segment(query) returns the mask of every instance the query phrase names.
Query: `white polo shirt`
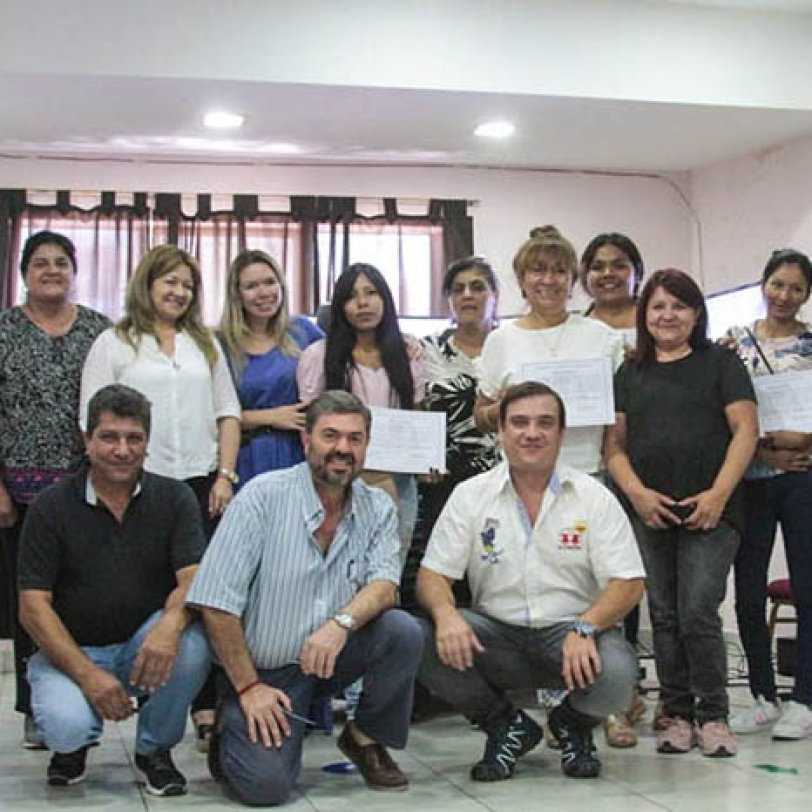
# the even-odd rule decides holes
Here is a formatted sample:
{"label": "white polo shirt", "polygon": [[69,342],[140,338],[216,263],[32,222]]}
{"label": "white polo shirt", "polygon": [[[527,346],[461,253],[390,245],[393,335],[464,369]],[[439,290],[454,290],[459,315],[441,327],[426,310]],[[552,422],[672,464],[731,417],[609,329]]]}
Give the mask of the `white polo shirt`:
{"label": "white polo shirt", "polygon": [[594,478],[559,462],[548,486],[534,528],[514,490],[506,462],[466,481],[455,488],[434,528],[421,566],[457,581],[467,573],[473,597],[473,608],[501,621],[517,626],[542,627],[576,619],[593,604],[610,580],[644,578],[643,566],[629,521],[614,495]]}

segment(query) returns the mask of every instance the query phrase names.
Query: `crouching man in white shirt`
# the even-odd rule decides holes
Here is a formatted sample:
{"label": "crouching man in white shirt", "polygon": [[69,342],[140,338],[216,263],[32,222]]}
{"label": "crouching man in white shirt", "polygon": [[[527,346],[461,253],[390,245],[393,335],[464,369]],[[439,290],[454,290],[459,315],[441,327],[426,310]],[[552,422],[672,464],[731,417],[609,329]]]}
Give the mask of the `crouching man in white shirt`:
{"label": "crouching man in white shirt", "polygon": [[[424,623],[426,643],[418,680],[466,715],[487,735],[486,752],[470,773],[473,780],[492,781],[512,777],[517,760],[542,740],[542,730],[528,715],[513,706],[506,692],[516,689],[570,689],[567,697],[549,716],[550,729],[562,744],[562,770],[572,778],[598,777],[601,768],[591,731],[606,716],[629,706],[637,677],[636,655],[615,627],[642,598],[645,574],[629,522],[617,499],[595,479],[557,462],[565,431],[565,408],[558,394],[544,384],[529,382],[510,387],[500,402],[499,434],[506,462],[457,486],[435,526],[418,577],[417,598],[432,620]],[[471,610],[456,608],[452,585],[467,574],[472,594]]]}

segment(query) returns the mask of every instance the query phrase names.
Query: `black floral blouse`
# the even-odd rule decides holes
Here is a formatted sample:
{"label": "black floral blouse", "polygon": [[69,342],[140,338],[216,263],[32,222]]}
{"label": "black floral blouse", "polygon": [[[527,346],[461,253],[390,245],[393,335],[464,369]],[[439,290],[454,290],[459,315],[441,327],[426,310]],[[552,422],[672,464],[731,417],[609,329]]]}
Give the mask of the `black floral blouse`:
{"label": "black floral blouse", "polygon": [[478,362],[457,349],[453,342],[454,329],[449,329],[440,334],[427,337],[423,341],[426,357],[425,367],[427,380],[425,404],[429,410],[446,412],[447,419],[447,467],[450,474],[460,481],[488,470],[498,461],[497,445],[493,436],[484,434],[475,427],[473,412],[479,377]]}
{"label": "black floral blouse", "polygon": [[83,444],[78,422],[80,381],[85,358],[96,337],[111,324],[107,316],[80,305],[72,328],[64,336],[50,336],[34,324],[18,306],[0,313],[0,458],[3,480],[12,498],[19,503],[28,504],[44,489],[77,468],[83,457]]}

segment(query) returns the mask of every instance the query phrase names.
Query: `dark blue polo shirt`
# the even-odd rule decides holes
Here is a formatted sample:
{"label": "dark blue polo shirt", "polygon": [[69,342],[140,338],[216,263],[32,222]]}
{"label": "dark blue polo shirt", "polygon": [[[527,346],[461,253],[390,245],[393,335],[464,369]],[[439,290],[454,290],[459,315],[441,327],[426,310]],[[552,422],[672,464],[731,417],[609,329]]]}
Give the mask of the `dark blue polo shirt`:
{"label": "dark blue polo shirt", "polygon": [[163,607],[168,596],[177,585],[176,571],[198,563],[205,547],[198,505],[192,490],[183,482],[145,472],[120,524],[101,500],[88,499],[87,469],[83,469],[60,483],[44,491],[29,508],[21,535],[18,575],[19,589],[49,590],[53,595],[53,608],[79,646],[103,646],[127,641],[152,613]]}

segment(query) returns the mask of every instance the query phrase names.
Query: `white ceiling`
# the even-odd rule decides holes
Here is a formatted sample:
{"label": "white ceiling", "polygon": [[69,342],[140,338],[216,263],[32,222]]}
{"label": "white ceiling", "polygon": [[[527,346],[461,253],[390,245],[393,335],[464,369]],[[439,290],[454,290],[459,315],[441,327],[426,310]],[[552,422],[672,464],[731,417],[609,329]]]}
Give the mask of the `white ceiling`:
{"label": "white ceiling", "polygon": [[[812,105],[805,59],[782,35],[801,37],[812,31],[811,0],[644,0],[643,5],[630,0],[570,0],[569,5],[541,0],[501,0],[526,15],[543,9],[546,37],[539,39],[537,51],[515,54],[488,48],[486,3],[463,0],[484,10],[466,22],[470,30],[436,31],[448,21],[439,18],[431,36],[450,38],[446,53],[421,53],[413,31],[407,33],[412,49],[370,71],[369,54],[361,61],[355,48],[324,52],[324,65],[314,67],[312,54],[296,65],[296,41],[277,42],[268,34],[269,60],[241,63],[236,56],[218,71],[215,57],[205,72],[199,65],[216,47],[227,54],[231,43],[219,41],[217,19],[202,13],[184,22],[198,48],[179,42],[172,65],[159,70],[149,49],[164,47],[150,40],[149,0],[142,0],[144,30],[128,31],[133,19],[118,16],[107,0],[72,0],[71,12],[80,4],[106,13],[96,29],[81,29],[74,63],[56,54],[51,38],[25,27],[0,33],[0,153],[11,155],[270,163],[277,162],[568,168],[648,172],[685,171],[738,155],[767,149],[812,134]],[[247,125],[235,135],[216,135],[201,126],[204,111],[219,106],[246,114]],[[497,143],[473,137],[474,126],[487,118],[506,118],[517,124],[516,137]],[[604,15],[594,31],[569,13],[577,7]],[[363,23],[369,49],[370,11],[396,9],[385,0],[367,4]],[[104,25],[130,43],[129,50],[117,49]],[[519,29],[500,31],[500,42],[518,41]],[[462,0],[432,0],[439,5],[460,9]],[[552,29],[558,24],[574,41],[563,40]],[[256,36],[255,26],[228,36]],[[558,48],[552,65],[540,61]],[[766,31],[762,48],[757,48],[760,27]],[[320,67],[325,81],[311,81]],[[244,8],[260,0],[238,0]]]}

